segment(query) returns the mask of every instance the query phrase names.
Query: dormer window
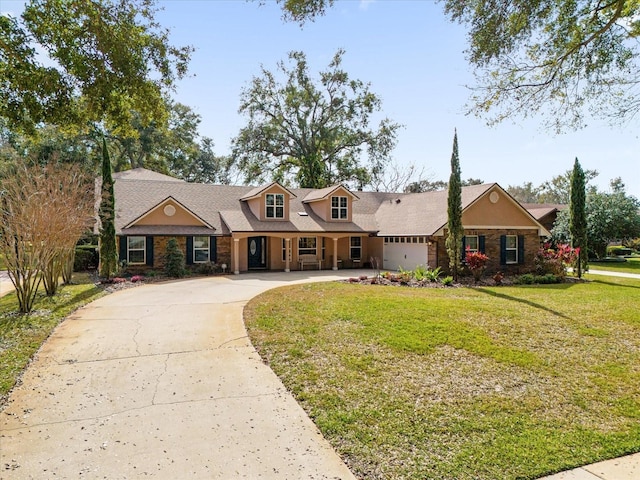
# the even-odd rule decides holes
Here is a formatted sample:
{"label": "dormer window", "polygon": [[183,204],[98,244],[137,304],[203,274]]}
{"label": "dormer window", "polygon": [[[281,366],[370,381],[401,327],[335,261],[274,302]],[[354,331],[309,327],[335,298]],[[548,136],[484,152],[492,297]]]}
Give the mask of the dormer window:
{"label": "dormer window", "polygon": [[346,196],[331,196],[331,219],[348,219],[348,200]]}
{"label": "dormer window", "polygon": [[266,194],[266,218],[272,218],[281,219],[285,218],[284,209],[284,194]]}

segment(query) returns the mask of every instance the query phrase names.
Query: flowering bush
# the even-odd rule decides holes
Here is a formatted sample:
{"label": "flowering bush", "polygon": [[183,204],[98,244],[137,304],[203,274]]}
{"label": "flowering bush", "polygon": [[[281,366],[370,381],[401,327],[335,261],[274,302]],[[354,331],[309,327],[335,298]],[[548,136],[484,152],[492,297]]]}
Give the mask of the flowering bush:
{"label": "flowering bush", "polygon": [[121,277],[115,277],[111,280],[113,280],[113,283],[125,283],[126,281],[126,279]]}
{"label": "flowering bush", "polygon": [[135,275],[131,277],[131,282],[134,283],[139,282],[144,280],[144,276],[140,275]]}
{"label": "flowering bush", "polygon": [[486,264],[489,259],[487,255],[481,252],[477,251],[471,251],[468,246],[465,255],[465,261],[467,266],[472,273],[475,279],[479,280],[486,266]]}
{"label": "flowering bush", "polygon": [[568,266],[572,266],[576,261],[578,257],[580,248],[573,248],[568,244],[559,244],[554,247],[547,241],[539,250],[536,255],[535,260],[536,270],[542,275],[549,273],[562,277],[566,276]]}

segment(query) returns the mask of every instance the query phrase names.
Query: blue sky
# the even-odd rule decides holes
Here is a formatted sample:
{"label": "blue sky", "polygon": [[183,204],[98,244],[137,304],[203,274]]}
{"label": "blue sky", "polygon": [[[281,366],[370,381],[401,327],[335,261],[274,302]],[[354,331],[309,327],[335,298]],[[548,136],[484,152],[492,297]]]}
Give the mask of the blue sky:
{"label": "blue sky", "polygon": [[[596,169],[601,173],[594,182],[601,190],[608,190],[609,179],[621,176],[630,194],[640,198],[640,142],[637,122],[611,128],[604,120],[591,120],[588,128],[560,135],[545,131],[539,118],[487,127],[483,120],[463,114],[470,91],[464,86],[473,83],[472,71],[465,60],[466,34],[464,28],[446,20],[440,4],[425,0],[338,0],[325,16],[300,28],[297,24],[283,22],[279,5],[267,0],[263,4],[238,0],[160,1],[164,8],[157,20],[171,31],[171,42],[177,45],[192,45],[195,49],[190,66],[190,76],[179,82],[174,98],[194,109],[202,118],[200,133],[214,139],[217,154],[228,153],[231,139],[247,121],[237,113],[241,91],[260,70],[261,65],[270,70],[292,50],[305,51],[312,73],[324,69],[339,47],[346,49],[342,67],[353,77],[371,83],[371,89],[382,98],[384,115],[403,125],[394,154],[395,161],[400,165],[415,164],[432,180],[448,180],[454,128],[458,131],[462,178],[480,178],[487,182],[496,182],[505,187],[530,181],[537,185],[571,168],[577,156],[584,169]],[[22,2],[0,0],[2,11],[21,10]]]}

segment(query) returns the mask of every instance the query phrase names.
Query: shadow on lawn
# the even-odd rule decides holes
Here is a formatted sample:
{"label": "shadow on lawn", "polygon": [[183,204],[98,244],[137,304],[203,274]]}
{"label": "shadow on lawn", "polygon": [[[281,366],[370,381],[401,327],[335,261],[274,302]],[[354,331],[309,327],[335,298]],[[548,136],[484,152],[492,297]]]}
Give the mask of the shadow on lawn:
{"label": "shadow on lawn", "polygon": [[536,308],[555,315],[565,319],[571,319],[571,318],[562,313],[555,310],[549,308],[543,305],[524,299],[490,290],[483,288],[477,288],[475,290],[489,295],[495,297],[510,301],[514,301],[520,303]]}
{"label": "shadow on lawn", "polygon": [[616,283],[602,280],[593,278],[589,278],[591,282],[601,284],[618,288],[623,288],[640,289],[640,285],[632,285],[625,283]]}

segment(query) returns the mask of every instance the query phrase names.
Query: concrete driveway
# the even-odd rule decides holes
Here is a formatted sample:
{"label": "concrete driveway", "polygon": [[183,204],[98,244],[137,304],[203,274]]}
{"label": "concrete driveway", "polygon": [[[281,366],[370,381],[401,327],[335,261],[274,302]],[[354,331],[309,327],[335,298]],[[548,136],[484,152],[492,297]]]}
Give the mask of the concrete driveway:
{"label": "concrete driveway", "polygon": [[127,479],[146,477],[173,479],[351,479],[355,478],[271,370],[263,364],[248,339],[242,319],[242,308],[249,299],[265,290],[289,283],[332,280],[362,273],[360,271],[271,273],[208,278],[137,287],[106,296],[81,309],[64,321],[47,341],[0,414],[0,479],[54,478]]}

